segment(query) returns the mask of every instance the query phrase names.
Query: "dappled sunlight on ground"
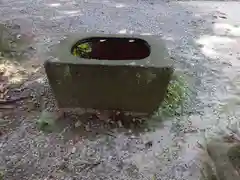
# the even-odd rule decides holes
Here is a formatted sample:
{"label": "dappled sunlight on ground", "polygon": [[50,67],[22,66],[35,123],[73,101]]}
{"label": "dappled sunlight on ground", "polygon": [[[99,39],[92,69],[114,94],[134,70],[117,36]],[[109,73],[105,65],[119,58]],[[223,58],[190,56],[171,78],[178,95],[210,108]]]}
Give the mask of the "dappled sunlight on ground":
{"label": "dappled sunlight on ground", "polygon": [[[120,30],[116,33],[123,34],[139,34],[137,33],[136,33],[132,30],[122,29]],[[144,33],[140,33],[140,35],[154,35],[151,33],[144,32],[146,33],[142,32]]]}
{"label": "dappled sunlight on ground", "polygon": [[124,4],[118,3],[117,5],[116,3],[116,8],[122,8],[127,6]]}
{"label": "dappled sunlight on ground", "polygon": [[[240,31],[239,22],[235,20],[233,14],[227,13],[230,9],[223,6],[218,6],[218,11],[214,11],[208,10],[212,15],[213,19],[209,22],[210,26],[208,30],[197,38],[196,39],[196,43],[204,56],[208,58],[209,64],[213,64],[216,66],[212,68],[212,72],[217,74],[217,78],[222,89],[218,88],[215,90],[215,94],[218,99],[218,115],[213,117],[209,117],[212,121],[216,123],[211,129],[212,129],[209,133],[212,138],[214,133],[221,133],[229,136],[232,132],[228,130],[233,128],[238,131],[240,130],[239,125],[239,114],[240,101],[239,97],[240,91],[240,79],[239,75],[240,69],[240,41],[239,37],[240,35]],[[202,7],[208,6],[206,1],[201,8],[201,5],[198,10],[204,14],[208,11]],[[226,4],[230,7],[231,3]],[[235,12],[235,8],[231,9]]]}
{"label": "dappled sunlight on ground", "polygon": [[15,62],[8,60],[3,61],[5,62],[0,63],[0,71],[2,76],[6,78],[7,78],[7,82],[11,84],[21,83],[22,82],[28,78],[27,76],[30,74],[35,73],[38,71],[38,68],[32,68],[26,69],[20,65],[21,64],[15,61]]}
{"label": "dappled sunlight on ground", "polygon": [[151,33],[141,33],[141,35],[154,35]]}
{"label": "dappled sunlight on ground", "polygon": [[59,3],[54,3],[50,4],[45,4],[51,7],[58,7],[62,5]]}
{"label": "dappled sunlight on ground", "polygon": [[68,15],[72,16],[70,15],[77,15],[75,16],[80,15],[82,15],[82,13],[79,13],[82,11],[71,10],[73,11],[61,11],[61,13]]}
{"label": "dappled sunlight on ground", "polygon": [[127,32],[127,30],[125,29],[120,30],[118,33],[121,34],[126,34]]}
{"label": "dappled sunlight on ground", "polygon": [[226,58],[228,59],[233,57],[230,55],[233,47],[235,46],[235,48],[239,44],[237,40],[227,36],[222,37],[224,36],[208,35],[204,35],[200,37],[196,42],[202,46],[201,50],[204,55],[210,58],[217,59],[221,58],[222,59]]}
{"label": "dappled sunlight on ground", "polygon": [[218,35],[229,36],[233,36],[237,37],[240,36],[240,26],[238,25],[234,25],[226,23],[214,23],[213,28],[213,32]]}

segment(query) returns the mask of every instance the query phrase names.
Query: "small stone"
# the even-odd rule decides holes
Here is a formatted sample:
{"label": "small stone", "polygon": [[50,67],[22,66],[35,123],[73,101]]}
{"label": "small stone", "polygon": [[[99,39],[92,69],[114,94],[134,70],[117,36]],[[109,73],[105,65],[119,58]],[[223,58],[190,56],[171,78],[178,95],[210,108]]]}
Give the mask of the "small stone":
{"label": "small stone", "polygon": [[118,127],[120,128],[124,127],[123,126],[121,121],[117,121]]}
{"label": "small stone", "polygon": [[75,126],[76,128],[82,126],[82,122],[81,121],[77,121],[75,124]]}
{"label": "small stone", "polygon": [[[68,155],[65,155],[63,158],[64,161],[68,161],[69,159]],[[63,151],[62,150],[62,152],[63,152]]]}
{"label": "small stone", "polygon": [[73,147],[71,152],[73,155],[76,151],[77,150],[76,147]]}
{"label": "small stone", "polygon": [[90,127],[88,123],[86,126],[85,124],[85,129],[86,131],[90,131]]}
{"label": "small stone", "polygon": [[225,16],[218,16],[223,19],[227,19],[227,17]]}
{"label": "small stone", "polygon": [[67,163],[65,161],[61,163],[59,167],[62,171],[63,170],[67,169]]}
{"label": "small stone", "polygon": [[153,142],[151,141],[147,141],[149,142],[145,143],[145,147],[148,148],[152,147],[153,146]]}

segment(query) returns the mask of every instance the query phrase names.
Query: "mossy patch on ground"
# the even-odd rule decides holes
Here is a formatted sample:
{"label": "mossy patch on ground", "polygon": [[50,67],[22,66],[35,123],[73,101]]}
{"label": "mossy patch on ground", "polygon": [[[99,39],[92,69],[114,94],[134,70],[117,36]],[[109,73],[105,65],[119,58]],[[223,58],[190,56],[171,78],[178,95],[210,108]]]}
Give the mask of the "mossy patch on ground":
{"label": "mossy patch on ground", "polygon": [[158,113],[157,111],[156,114],[158,116],[173,116],[178,114],[181,113],[183,106],[184,108],[184,103],[186,102],[189,92],[187,83],[184,77],[183,76],[179,76],[175,74],[172,77],[172,79],[169,84],[165,98],[159,109]]}

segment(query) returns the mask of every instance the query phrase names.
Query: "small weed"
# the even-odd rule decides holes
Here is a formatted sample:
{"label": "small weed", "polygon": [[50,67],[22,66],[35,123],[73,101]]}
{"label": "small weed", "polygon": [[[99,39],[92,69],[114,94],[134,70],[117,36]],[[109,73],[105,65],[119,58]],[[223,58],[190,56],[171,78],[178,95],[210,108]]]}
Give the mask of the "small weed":
{"label": "small weed", "polygon": [[4,180],[4,172],[2,171],[0,171],[0,180]]}
{"label": "small weed", "polygon": [[156,174],[154,174],[152,178],[152,180],[157,180]]}
{"label": "small weed", "polygon": [[55,120],[54,116],[50,113],[46,111],[43,111],[40,117],[37,121],[37,124],[40,130],[50,132],[54,131],[53,130],[53,128],[55,124]]}
{"label": "small weed", "polygon": [[87,58],[89,57],[89,53],[92,51],[91,46],[89,43],[83,43],[81,44],[80,44],[75,47],[74,46],[73,52],[72,52],[74,56],[80,57],[83,58]]}

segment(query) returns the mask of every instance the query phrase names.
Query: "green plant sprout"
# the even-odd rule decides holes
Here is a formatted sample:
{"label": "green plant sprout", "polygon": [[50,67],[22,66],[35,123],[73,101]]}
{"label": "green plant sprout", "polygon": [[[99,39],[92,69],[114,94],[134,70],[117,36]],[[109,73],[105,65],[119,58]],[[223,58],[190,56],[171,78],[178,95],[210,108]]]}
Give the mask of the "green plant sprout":
{"label": "green plant sprout", "polygon": [[48,132],[52,132],[53,130],[54,125],[55,127],[55,120],[52,114],[46,111],[43,111],[41,114],[40,118],[38,119],[36,123],[40,130]]}

